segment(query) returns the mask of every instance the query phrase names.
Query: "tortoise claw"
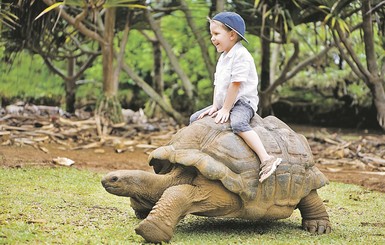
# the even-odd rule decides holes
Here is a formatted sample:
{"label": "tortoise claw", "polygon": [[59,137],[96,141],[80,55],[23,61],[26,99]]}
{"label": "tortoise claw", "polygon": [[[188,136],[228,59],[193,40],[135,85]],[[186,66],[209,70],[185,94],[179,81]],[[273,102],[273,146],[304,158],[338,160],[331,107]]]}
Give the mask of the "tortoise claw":
{"label": "tortoise claw", "polygon": [[313,234],[329,234],[331,231],[331,226],[330,221],[326,220],[303,220],[302,222],[302,226],[304,229],[305,230]]}

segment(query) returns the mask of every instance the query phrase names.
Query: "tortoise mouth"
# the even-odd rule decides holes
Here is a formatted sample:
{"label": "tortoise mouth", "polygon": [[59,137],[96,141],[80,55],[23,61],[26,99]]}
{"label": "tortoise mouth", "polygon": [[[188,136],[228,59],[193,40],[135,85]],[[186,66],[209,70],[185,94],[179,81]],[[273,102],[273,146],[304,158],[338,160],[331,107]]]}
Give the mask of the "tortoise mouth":
{"label": "tortoise mouth", "polygon": [[119,188],[111,186],[104,186],[105,190],[110,193],[114,194],[118,194],[119,192]]}
{"label": "tortoise mouth", "polygon": [[118,188],[114,186],[107,182],[102,181],[102,185],[106,191],[107,190],[109,193],[111,189],[112,190],[117,189]]}
{"label": "tortoise mouth", "polygon": [[112,186],[110,186],[107,185],[103,187],[107,190],[115,190],[119,188]]}

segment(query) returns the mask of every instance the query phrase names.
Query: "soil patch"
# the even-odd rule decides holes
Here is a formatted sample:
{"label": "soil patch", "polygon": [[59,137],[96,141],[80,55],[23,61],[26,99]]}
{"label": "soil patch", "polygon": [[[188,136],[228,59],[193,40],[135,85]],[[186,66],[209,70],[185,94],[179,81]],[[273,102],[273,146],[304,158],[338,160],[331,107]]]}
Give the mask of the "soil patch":
{"label": "soil patch", "polygon": [[[44,110],[50,109],[48,116],[34,113],[14,114],[8,114],[0,118],[0,166],[13,167],[23,167],[28,165],[45,166],[55,165],[53,159],[60,157],[69,159],[75,162],[73,168],[86,169],[103,173],[118,169],[132,169],[151,170],[147,163],[148,153],[157,147],[166,144],[174,133],[180,128],[171,119],[149,120],[140,112],[127,111],[126,123],[114,125],[110,128],[103,126],[99,117],[90,117],[82,120],[51,115],[52,107],[41,107],[37,109]],[[332,181],[361,185],[369,189],[385,192],[385,136],[383,131],[351,130],[290,125],[293,130],[304,135],[308,139],[316,164],[320,169]]]}
{"label": "soil patch", "polygon": [[[69,150],[58,144],[52,143],[37,147],[28,145],[18,146],[13,145],[0,147],[0,165],[7,167],[22,167],[30,165],[39,166],[55,166],[53,159],[59,157],[66,157],[76,162],[72,167],[90,170],[101,173],[105,173],[113,170],[122,169],[138,169],[151,171],[151,167],[147,163],[148,153],[153,149],[134,147],[136,148],[119,153],[112,147],[102,147],[94,149]],[[385,192],[385,172],[363,169],[361,169],[354,165],[349,163],[336,165],[330,164],[325,164],[322,160],[320,164],[321,156],[317,153],[319,148],[325,149],[325,142],[316,142],[309,138],[310,145],[315,153],[315,159],[317,167],[332,181],[340,182],[359,185],[369,189],[378,191]],[[41,151],[42,147],[45,151]],[[382,135],[377,136],[382,138]]]}

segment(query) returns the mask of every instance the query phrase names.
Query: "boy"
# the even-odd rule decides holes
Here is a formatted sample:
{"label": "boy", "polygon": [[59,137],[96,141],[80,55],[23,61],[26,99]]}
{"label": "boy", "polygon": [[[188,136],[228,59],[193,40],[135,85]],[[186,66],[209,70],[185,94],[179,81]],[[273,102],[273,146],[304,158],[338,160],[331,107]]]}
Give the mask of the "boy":
{"label": "boy", "polygon": [[211,41],[216,48],[218,52],[222,53],[217,63],[214,82],[214,88],[213,105],[194,113],[190,118],[190,123],[200,119],[207,115],[215,118],[215,123],[226,123],[230,118],[230,124],[233,132],[239,135],[258,156],[261,162],[261,168],[259,180],[261,183],[265,180],[276,170],[277,166],[281,163],[282,159],[268,154],[261,141],[257,133],[253,130],[249,124],[254,115],[257,110],[259,100],[257,86],[258,88],[258,78],[253,58],[246,48],[241,44],[241,40],[248,42],[244,37],[245,29],[245,22],[241,16],[232,12],[223,12],[214,16],[210,21],[210,25]]}

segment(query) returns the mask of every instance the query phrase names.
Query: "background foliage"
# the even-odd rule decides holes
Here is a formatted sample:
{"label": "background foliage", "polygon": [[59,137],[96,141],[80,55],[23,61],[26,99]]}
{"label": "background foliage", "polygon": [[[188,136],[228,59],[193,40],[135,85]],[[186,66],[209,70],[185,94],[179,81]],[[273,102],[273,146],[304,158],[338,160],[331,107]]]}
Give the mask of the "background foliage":
{"label": "background foliage", "polygon": [[[273,95],[273,108],[276,115],[280,114],[280,104],[288,103],[293,106],[302,107],[298,102],[317,108],[315,113],[326,112],[336,108],[343,110],[371,110],[372,102],[369,89],[361,79],[357,77],[334,48],[320,60],[298,73],[293,79],[277,88]],[[27,52],[20,52],[12,64],[7,61],[2,47],[0,54],[4,58],[0,64],[0,92],[4,106],[18,100],[55,105],[65,107],[63,81],[56,75],[50,73],[40,57]],[[204,62],[198,46],[191,30],[188,26],[184,13],[177,9],[162,17],[161,24],[161,29],[164,36],[170,44],[182,68],[196,89],[193,109],[198,109],[210,104],[212,97],[212,81]],[[142,24],[134,27],[130,31],[124,59],[134,69],[136,73],[150,85],[154,86],[153,75],[153,48],[142,32],[146,32],[150,36],[154,35],[146,31],[147,27]],[[311,54],[317,53],[330,41],[331,33],[325,23],[319,22],[315,24],[302,24],[291,28],[290,37],[298,39],[300,43],[299,61],[304,60]],[[78,81],[78,86],[76,96],[77,108],[96,100],[101,94],[103,76],[100,56]],[[181,81],[170,63],[166,54],[162,49],[163,65],[164,95],[177,111],[184,112],[188,115],[192,111],[185,111],[188,107]],[[141,90],[127,74],[122,72],[119,77],[119,98],[124,108],[138,109],[149,106],[149,96]],[[211,45],[206,16],[210,15],[209,3],[202,1],[187,1],[198,29],[209,48],[211,58],[214,62],[218,56]],[[245,45],[254,56],[259,75],[261,72],[261,39],[254,34],[257,23],[247,22],[247,26],[250,31],[247,35],[250,43]],[[277,56],[279,62],[274,69],[278,72],[293,52],[293,47],[289,45],[279,45]],[[351,37],[356,53],[364,53],[360,32],[352,32]],[[376,50],[379,54],[384,53],[381,43],[381,36],[376,31]],[[357,16],[353,15],[345,20],[351,27],[360,22]],[[58,66],[66,70],[66,60],[58,62]],[[120,41],[122,32],[117,32],[116,35]],[[360,60],[364,61],[365,57],[360,55]],[[114,44],[118,48],[119,42]],[[283,11],[280,16],[285,16]]]}

